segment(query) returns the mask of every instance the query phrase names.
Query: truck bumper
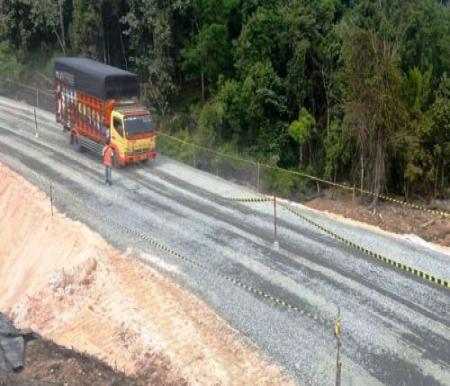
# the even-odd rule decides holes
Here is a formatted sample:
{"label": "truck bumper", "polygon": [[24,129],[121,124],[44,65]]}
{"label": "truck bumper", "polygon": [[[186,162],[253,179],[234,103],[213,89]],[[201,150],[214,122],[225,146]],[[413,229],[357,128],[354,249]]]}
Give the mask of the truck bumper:
{"label": "truck bumper", "polygon": [[139,154],[126,155],[121,159],[118,162],[124,165],[127,164],[139,163],[138,162],[147,160],[155,158],[157,154],[156,151],[148,151],[150,152]]}

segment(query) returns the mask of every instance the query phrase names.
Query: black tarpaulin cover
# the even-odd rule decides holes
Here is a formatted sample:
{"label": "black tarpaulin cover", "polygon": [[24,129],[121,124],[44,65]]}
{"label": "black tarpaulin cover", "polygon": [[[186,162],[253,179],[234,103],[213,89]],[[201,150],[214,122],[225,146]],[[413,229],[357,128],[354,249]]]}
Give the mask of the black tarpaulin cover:
{"label": "black tarpaulin cover", "polygon": [[137,75],[87,58],[77,58],[64,57],[55,59],[55,74],[56,78],[62,81],[67,85],[75,88],[75,90],[81,91],[91,96],[94,96],[102,100],[111,99],[121,99],[139,97],[140,89]]}

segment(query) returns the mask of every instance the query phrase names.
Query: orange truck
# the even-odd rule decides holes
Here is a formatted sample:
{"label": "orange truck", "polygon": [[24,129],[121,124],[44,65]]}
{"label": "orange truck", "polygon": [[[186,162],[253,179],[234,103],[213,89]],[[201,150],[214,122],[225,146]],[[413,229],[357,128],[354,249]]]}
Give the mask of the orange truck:
{"label": "orange truck", "polygon": [[79,151],[86,149],[101,155],[104,144],[110,143],[113,149],[113,162],[117,165],[123,165],[140,162],[145,162],[156,157],[155,147],[156,135],[156,124],[148,109],[139,102],[140,90],[138,77],[134,74],[90,59],[82,58],[64,58],[56,58],[55,65],[55,87],[56,121],[62,125],[65,131],[70,132],[70,143]]}

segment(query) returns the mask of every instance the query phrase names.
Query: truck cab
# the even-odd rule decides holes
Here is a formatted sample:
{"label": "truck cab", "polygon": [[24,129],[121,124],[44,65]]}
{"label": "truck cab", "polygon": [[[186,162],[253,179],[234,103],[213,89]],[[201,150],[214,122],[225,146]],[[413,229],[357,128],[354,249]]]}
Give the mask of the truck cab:
{"label": "truck cab", "polygon": [[133,104],[118,104],[111,113],[110,136],[110,142],[114,150],[114,162],[119,165],[124,165],[141,161],[146,161],[156,156],[155,150],[156,124],[153,118],[145,107]]}

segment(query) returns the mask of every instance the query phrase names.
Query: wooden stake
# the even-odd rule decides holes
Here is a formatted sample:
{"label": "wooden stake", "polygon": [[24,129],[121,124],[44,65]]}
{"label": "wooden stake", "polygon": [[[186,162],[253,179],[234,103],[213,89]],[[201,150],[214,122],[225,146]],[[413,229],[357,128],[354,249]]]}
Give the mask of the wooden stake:
{"label": "wooden stake", "polygon": [[35,126],[35,137],[38,138],[39,138],[38,127],[37,119],[36,108],[34,108],[34,112]]}
{"label": "wooden stake", "polygon": [[340,322],[341,324],[340,308],[341,307],[337,306],[337,317],[335,325],[335,334],[337,345],[337,349],[336,370],[336,386],[341,386],[341,374],[342,364],[340,354],[341,346],[340,333],[341,327]]}
{"label": "wooden stake", "polygon": [[51,183],[50,185],[50,198],[51,212],[52,218],[53,216],[53,191],[53,187]]}

